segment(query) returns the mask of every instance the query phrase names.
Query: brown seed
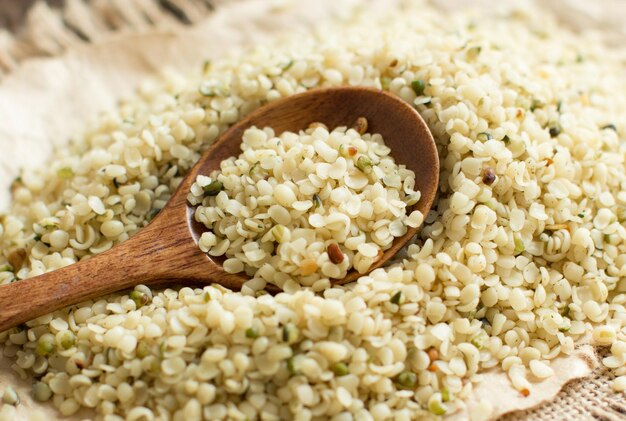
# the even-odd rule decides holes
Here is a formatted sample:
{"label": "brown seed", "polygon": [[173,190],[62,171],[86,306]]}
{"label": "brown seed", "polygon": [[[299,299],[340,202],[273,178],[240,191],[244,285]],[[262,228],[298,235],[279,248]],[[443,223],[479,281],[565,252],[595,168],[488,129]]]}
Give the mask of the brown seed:
{"label": "brown seed", "polygon": [[79,369],[83,369],[87,367],[88,365],[86,361],[82,360],[75,360],[74,363]]}
{"label": "brown seed", "polygon": [[427,352],[429,358],[431,362],[438,360],[438,356],[439,357],[437,349],[433,348],[429,348]]}
{"label": "brown seed", "polygon": [[331,243],[327,248],[327,252],[332,263],[337,264],[338,264],[342,263],[344,259],[344,255],[341,251],[339,247],[336,243]]}
{"label": "brown seed", "polygon": [[16,248],[9,252],[7,259],[9,263],[16,271],[21,268],[23,264],[27,257],[26,249],[21,248]]}
{"label": "brown seed", "polygon": [[495,173],[493,169],[489,167],[486,167],[484,171],[482,180],[484,184],[489,185],[493,184],[494,180],[495,182],[496,177]]}
{"label": "brown seed", "polygon": [[438,370],[438,368],[436,364],[432,363],[428,368],[428,371],[435,372],[439,371]]}
{"label": "brown seed", "polygon": [[319,127],[323,128],[327,130],[328,130],[328,128],[324,123],[318,122],[314,122],[310,124],[308,128],[309,130],[313,130]]}
{"label": "brown seed", "polygon": [[352,128],[357,131],[361,135],[366,133],[368,128],[368,122],[366,118],[364,117],[358,117],[354,124]]}
{"label": "brown seed", "polygon": [[300,268],[300,272],[302,276],[306,276],[311,274],[315,272],[318,268],[318,266],[314,259],[306,259],[301,262],[299,266]]}
{"label": "brown seed", "polygon": [[553,160],[551,158],[547,158],[545,161],[546,163],[546,167],[547,167],[553,164]]}
{"label": "brown seed", "polygon": [[568,224],[560,223],[562,224],[547,224],[545,227],[545,229],[552,231],[565,230],[570,230],[570,228]]}
{"label": "brown seed", "polygon": [[390,62],[389,67],[394,67],[398,64],[398,60],[396,59],[394,59]]}
{"label": "brown seed", "polygon": [[526,389],[523,389],[519,392],[521,393],[523,397],[527,397],[531,394],[530,393],[529,389],[525,388]]}
{"label": "brown seed", "polygon": [[23,185],[21,179],[22,178],[17,178],[11,183],[10,188],[10,190],[13,195],[17,189]]}

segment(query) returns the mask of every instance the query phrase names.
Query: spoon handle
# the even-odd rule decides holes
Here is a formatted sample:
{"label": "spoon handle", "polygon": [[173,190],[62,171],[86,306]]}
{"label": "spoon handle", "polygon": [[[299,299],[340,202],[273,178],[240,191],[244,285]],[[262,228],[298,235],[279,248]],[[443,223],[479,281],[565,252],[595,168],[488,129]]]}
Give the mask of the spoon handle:
{"label": "spoon handle", "polygon": [[[212,274],[205,255],[201,252],[191,237],[184,218],[171,214],[154,221],[130,239],[101,254],[54,271],[35,277],[0,286],[0,332],[64,307],[132,287],[141,283],[147,284],[162,280],[182,280],[211,278]],[[172,224],[172,219],[181,221]]]}

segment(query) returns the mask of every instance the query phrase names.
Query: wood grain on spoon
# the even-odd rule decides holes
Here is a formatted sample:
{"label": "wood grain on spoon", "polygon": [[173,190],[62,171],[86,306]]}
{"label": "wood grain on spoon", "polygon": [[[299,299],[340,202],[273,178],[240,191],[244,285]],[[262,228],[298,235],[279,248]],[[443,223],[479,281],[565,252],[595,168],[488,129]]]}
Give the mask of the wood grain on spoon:
{"label": "wood grain on spoon", "polygon": [[[421,200],[410,210],[417,209],[426,215],[432,205],[438,185],[439,163],[436,148],[431,134],[423,120],[412,107],[396,97],[375,89],[356,87],[345,87],[313,90],[273,102],[253,112],[228,130],[206,151],[181,184],[168,203],[152,222],[130,239],[104,253],[84,259],[77,263],[43,275],[0,286],[0,331],[70,305],[143,284],[147,285],[168,282],[194,284],[218,283],[230,289],[239,289],[248,278],[243,274],[232,274],[224,271],[220,260],[209,257],[198,248],[197,241],[206,228],[193,220],[194,209],[189,206],[186,199],[191,186],[198,174],[206,174],[218,169],[222,160],[239,154],[243,132],[251,126],[272,127],[278,136],[285,131],[299,132],[314,122],[322,122],[330,128],[352,125],[359,117],[366,117],[369,133],[381,133],[396,162],[416,172],[415,189],[421,192]],[[369,270],[382,266],[417,233],[417,228],[409,228],[405,235],[395,240],[393,244]],[[360,276],[354,269],[344,279],[334,280],[337,285],[353,281]]]}

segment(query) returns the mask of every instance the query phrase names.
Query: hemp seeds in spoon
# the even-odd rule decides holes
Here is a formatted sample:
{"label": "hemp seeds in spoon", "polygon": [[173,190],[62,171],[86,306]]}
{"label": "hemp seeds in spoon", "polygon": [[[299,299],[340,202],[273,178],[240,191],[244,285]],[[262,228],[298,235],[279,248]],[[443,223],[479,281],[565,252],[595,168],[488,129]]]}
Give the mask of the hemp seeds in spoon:
{"label": "hemp seeds in spoon", "polygon": [[331,279],[342,279],[352,268],[364,274],[393,243],[394,239],[405,234],[408,226],[415,227],[421,224],[423,216],[419,211],[406,212],[420,200],[420,193],[414,190],[415,180],[414,172],[395,162],[381,135],[367,133],[367,119],[359,118],[353,128],[339,127],[331,131],[322,123],[315,123],[299,133],[285,132],[277,136],[272,128],[249,128],[244,132],[239,156],[226,159],[220,163],[220,170],[197,178],[187,200],[196,207],[195,220],[208,228],[199,241],[199,247],[212,256],[224,256],[223,270],[233,273],[244,272],[252,278],[244,286],[243,291],[249,293],[262,290],[269,283],[286,290],[305,285],[319,291],[331,287]]}

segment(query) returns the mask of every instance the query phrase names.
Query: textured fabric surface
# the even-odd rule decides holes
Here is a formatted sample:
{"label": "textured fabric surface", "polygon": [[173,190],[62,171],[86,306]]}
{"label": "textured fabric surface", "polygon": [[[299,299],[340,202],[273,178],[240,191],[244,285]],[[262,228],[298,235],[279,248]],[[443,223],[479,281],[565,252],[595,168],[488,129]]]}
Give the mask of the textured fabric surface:
{"label": "textured fabric surface", "polygon": [[[35,2],[26,15],[24,20],[15,31],[0,28],[0,78],[17,67],[20,61],[36,56],[56,55],[75,45],[99,41],[124,34],[145,31],[150,29],[171,30],[200,21],[219,5],[220,0],[67,0],[62,8],[52,7],[41,1]],[[614,394],[611,390],[611,374],[601,366],[596,368],[591,377],[568,383],[554,400],[529,410],[512,413],[500,418],[509,421],[534,420],[615,420],[626,419],[626,397],[622,394]],[[0,13],[9,5],[3,1],[0,5]],[[605,350],[599,349],[597,353],[601,355]],[[572,8],[568,8],[568,13],[572,13]],[[575,0],[566,0],[569,4]],[[611,35],[620,37],[619,33]]]}
{"label": "textured fabric surface", "polygon": [[[590,377],[574,381],[565,386],[553,401],[544,404],[536,408],[524,411],[520,411],[501,417],[501,421],[560,420],[626,420],[626,399],[623,393],[616,394],[611,389],[612,374],[604,366],[599,365]],[[598,349],[597,351],[602,357],[606,349]]]}

